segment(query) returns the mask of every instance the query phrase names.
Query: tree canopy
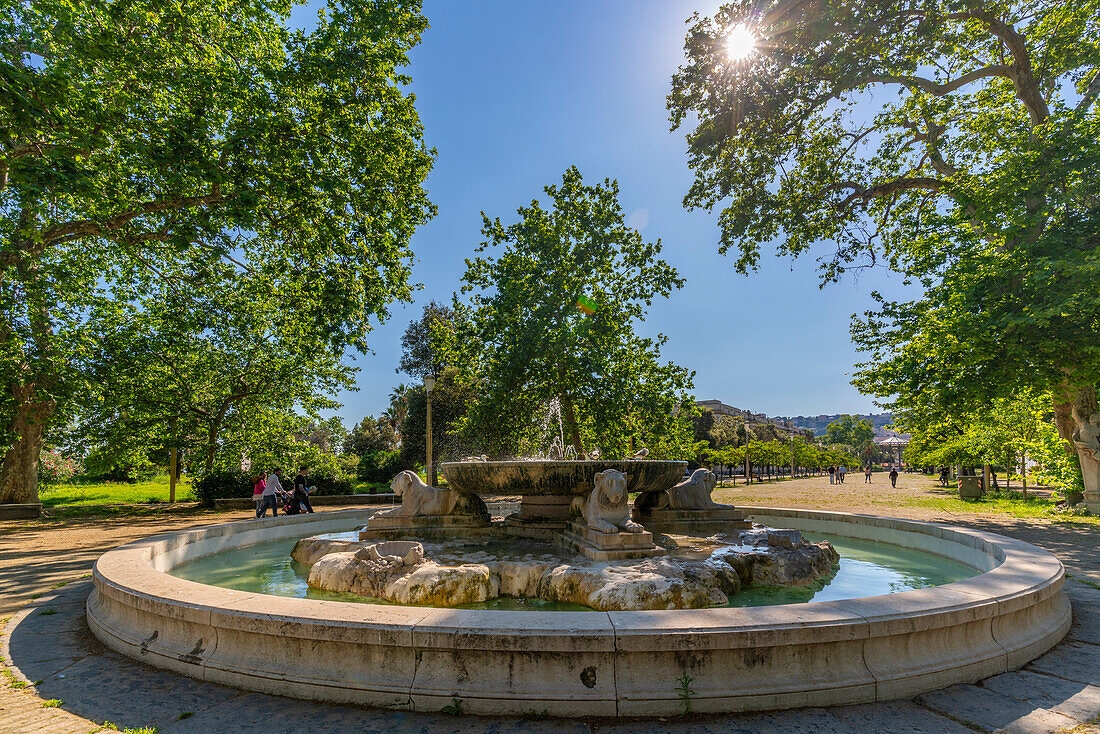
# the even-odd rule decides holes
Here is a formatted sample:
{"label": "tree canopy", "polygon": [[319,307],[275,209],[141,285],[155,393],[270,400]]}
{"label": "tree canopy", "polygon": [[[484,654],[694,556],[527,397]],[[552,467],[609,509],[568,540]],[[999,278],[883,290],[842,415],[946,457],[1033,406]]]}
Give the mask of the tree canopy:
{"label": "tree canopy", "polygon": [[[1097,410],[1095,386],[1100,376],[1100,317],[1097,184],[1100,179],[1100,2],[968,0],[950,3],[926,0],[902,4],[886,0],[762,4],[741,0],[723,6],[712,18],[694,18],[686,42],[688,61],[675,76],[669,103],[674,128],[699,118],[687,137],[695,180],[684,201],[688,207],[720,208],[721,251],[736,250],[739,271],[757,267],[763,243],[776,240],[778,253],[796,257],[819,246],[822,278],[828,282],[853,269],[885,264],[924,292],[908,303],[877,295],[880,307],[852,325],[854,338],[871,355],[855,382],[862,390],[886,398],[897,412],[928,416],[962,414],[1026,387],[1053,392],[1060,433],[1068,440],[1075,427],[1070,408],[1076,404],[1086,416]],[[739,61],[725,56],[723,40],[730,29],[743,24],[757,37],[757,52]]]}
{"label": "tree canopy", "polygon": [[0,15],[0,230],[0,450],[0,502],[33,501],[42,435],[64,402],[91,384],[83,363],[105,325],[88,316],[126,298],[125,291],[183,269],[192,274],[177,284],[182,291],[203,290],[211,269],[280,280],[284,308],[294,313],[296,328],[318,335],[332,351],[365,347],[365,337],[393,299],[409,299],[409,237],[434,211],[422,186],[432,162],[403,69],[426,24],[416,0],[337,0],[327,3],[310,32],[287,30],[290,2],[162,3],[112,1],[91,5],[7,0]]}
{"label": "tree canopy", "polygon": [[457,328],[456,321],[463,318],[461,312],[434,300],[424,306],[421,318],[410,322],[402,337],[402,355],[398,367],[399,371],[421,380],[428,375],[439,375],[447,366],[447,346]]}
{"label": "tree canopy", "polygon": [[874,429],[871,421],[867,419],[858,419],[851,415],[845,414],[838,419],[828,424],[823,441],[827,445],[839,444],[859,450],[863,450],[873,442],[874,436]]}
{"label": "tree canopy", "polygon": [[549,207],[536,200],[518,210],[518,222],[509,225],[483,215],[483,241],[477,250],[479,256],[468,260],[462,288],[470,315],[469,338],[459,338],[466,355],[456,361],[478,377],[480,385],[470,420],[489,434],[505,431],[516,437],[535,432],[551,401],[559,400],[566,441],[580,454],[595,446],[612,455],[630,454],[632,446],[647,446],[653,455],[680,454],[691,445],[690,405],[691,373],[673,364],[660,362],[660,348],[666,337],[644,338],[634,331],[654,302],[682,286],[683,278],[660,257],[661,243],[646,243],[638,232],[626,225],[614,180],[586,186],[577,167],[569,168],[559,184],[545,187]]}

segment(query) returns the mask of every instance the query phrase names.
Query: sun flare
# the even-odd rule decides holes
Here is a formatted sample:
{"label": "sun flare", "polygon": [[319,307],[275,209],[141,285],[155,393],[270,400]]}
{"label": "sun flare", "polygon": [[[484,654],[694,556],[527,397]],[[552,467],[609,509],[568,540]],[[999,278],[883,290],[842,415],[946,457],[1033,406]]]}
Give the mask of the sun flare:
{"label": "sun flare", "polygon": [[739,25],[730,29],[725,40],[727,57],[734,61],[740,61],[746,59],[755,52],[757,40],[752,31],[746,25]]}

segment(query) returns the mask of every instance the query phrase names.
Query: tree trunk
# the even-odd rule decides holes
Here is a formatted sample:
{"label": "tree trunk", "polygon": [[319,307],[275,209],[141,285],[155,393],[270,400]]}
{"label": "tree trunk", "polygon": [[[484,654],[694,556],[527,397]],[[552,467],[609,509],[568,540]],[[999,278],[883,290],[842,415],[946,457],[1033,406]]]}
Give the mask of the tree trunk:
{"label": "tree trunk", "polygon": [[12,391],[16,406],[15,413],[8,429],[16,436],[15,442],[4,455],[0,470],[0,504],[23,503],[38,503],[38,479],[39,461],[44,432],[56,408],[56,401],[51,398],[42,399],[36,393],[36,384],[31,384],[13,386]]}
{"label": "tree trunk", "polygon": [[563,394],[560,399],[561,403],[563,420],[566,425],[567,432],[574,448],[576,450],[578,458],[583,458],[585,450],[581,442],[577,420],[572,399],[568,394]]}
{"label": "tree trunk", "polygon": [[217,448],[217,440],[224,417],[228,409],[228,405],[224,405],[214,416],[211,420],[208,430],[208,437],[204,467],[205,474],[212,471]]}

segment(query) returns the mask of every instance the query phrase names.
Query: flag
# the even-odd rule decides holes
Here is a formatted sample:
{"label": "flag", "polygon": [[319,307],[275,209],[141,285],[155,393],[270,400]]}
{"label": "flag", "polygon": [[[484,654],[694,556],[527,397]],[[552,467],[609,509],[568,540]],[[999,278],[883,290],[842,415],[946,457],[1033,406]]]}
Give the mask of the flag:
{"label": "flag", "polygon": [[575,304],[578,311],[587,316],[593,314],[598,308],[598,304],[593,300],[582,295],[578,299]]}

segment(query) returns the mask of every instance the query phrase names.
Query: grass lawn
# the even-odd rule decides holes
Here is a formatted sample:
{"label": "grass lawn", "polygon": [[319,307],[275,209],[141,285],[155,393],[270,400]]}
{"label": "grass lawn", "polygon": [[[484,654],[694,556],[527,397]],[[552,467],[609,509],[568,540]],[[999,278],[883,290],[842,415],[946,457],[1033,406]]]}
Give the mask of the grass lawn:
{"label": "grass lawn", "polygon": [[1001,490],[989,493],[979,499],[965,500],[958,497],[957,491],[946,489],[941,496],[923,496],[906,498],[899,503],[905,506],[930,508],[952,513],[963,513],[984,512],[999,513],[1021,518],[1042,518],[1056,522],[1100,524],[1100,518],[1091,516],[1081,516],[1049,512],[1057,504],[1057,500],[1032,494],[1024,498],[1021,492]]}
{"label": "grass lawn", "polygon": [[[54,507],[60,505],[79,505],[165,503],[169,501],[169,480],[167,476],[158,476],[146,481],[134,483],[100,482],[75,482],[40,488],[39,494],[43,507]],[[190,502],[195,501],[189,478],[185,477],[177,483],[176,500],[180,502]]]}
{"label": "grass lawn", "polygon": [[387,483],[379,482],[369,482],[356,480],[352,482],[352,494],[370,494],[373,487],[373,493],[377,494],[390,493],[390,488]]}

